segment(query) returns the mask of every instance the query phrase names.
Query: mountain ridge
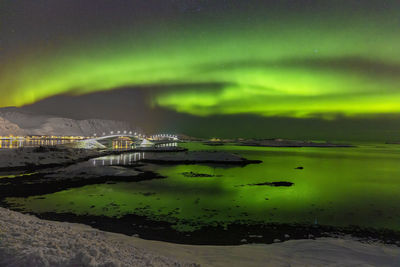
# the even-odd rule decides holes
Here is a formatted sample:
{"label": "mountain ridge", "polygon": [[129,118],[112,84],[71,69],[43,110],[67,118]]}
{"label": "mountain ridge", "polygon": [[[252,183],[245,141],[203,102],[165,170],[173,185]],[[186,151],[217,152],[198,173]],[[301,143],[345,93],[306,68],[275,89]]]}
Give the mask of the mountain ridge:
{"label": "mountain ridge", "polygon": [[111,131],[140,131],[134,129],[128,122],[121,121],[98,119],[87,119],[79,120],[70,118],[39,114],[24,110],[25,109],[14,107],[6,107],[4,108],[0,108],[0,135],[4,136],[11,135],[59,135],[82,136],[89,136],[95,134],[100,135],[103,133],[108,133]]}

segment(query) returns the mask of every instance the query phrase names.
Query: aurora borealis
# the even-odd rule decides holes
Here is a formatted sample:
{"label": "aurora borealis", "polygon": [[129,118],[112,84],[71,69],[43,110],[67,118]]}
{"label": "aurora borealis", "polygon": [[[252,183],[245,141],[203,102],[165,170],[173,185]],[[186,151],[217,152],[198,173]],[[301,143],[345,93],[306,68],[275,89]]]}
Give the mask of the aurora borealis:
{"label": "aurora borealis", "polygon": [[160,109],[195,118],[214,116],[254,116],[268,118],[316,119],[333,121],[339,118],[378,120],[382,117],[398,117],[400,109],[400,30],[399,3],[395,1],[226,1],[187,0],[151,1],[56,1],[42,0],[38,1],[5,1],[0,6],[0,28],[2,39],[0,51],[0,77],[1,107],[32,105],[47,98],[66,94],[78,97],[102,91],[116,91],[121,88],[131,88],[144,94],[148,110]]}

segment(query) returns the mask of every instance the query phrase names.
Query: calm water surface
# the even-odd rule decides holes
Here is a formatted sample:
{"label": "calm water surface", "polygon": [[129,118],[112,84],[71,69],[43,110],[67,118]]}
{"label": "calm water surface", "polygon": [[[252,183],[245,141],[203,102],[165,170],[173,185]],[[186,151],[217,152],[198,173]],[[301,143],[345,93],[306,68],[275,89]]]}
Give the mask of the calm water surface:
{"label": "calm water surface", "polygon": [[[225,150],[239,154],[246,158],[263,160],[262,164],[253,164],[242,167],[235,167],[200,165],[155,166],[154,170],[167,178],[140,182],[92,185],[66,190],[51,194],[26,198],[7,198],[8,203],[23,210],[37,213],[46,212],[70,212],[81,215],[102,215],[118,217],[128,214],[144,215],[155,220],[172,222],[177,230],[190,230],[197,229],[205,225],[223,225],[239,221],[246,223],[267,223],[271,222],[288,223],[294,222],[340,226],[356,225],[370,227],[400,230],[400,146],[392,145],[364,145],[354,148],[273,148],[226,146],[211,147],[199,144],[190,143],[182,145],[192,150]],[[286,181],[295,183],[290,187],[255,186],[250,184]],[[118,162],[128,164],[146,154],[125,154]],[[184,172],[193,172],[214,175],[214,177],[184,177]],[[304,166],[303,171],[294,168]],[[108,160],[103,158],[98,163]]]}

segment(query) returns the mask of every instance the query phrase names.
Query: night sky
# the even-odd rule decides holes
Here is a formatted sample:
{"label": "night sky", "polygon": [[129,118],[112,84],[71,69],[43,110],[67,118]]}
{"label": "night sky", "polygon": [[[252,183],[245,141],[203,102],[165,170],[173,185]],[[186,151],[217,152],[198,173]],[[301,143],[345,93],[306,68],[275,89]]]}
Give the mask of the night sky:
{"label": "night sky", "polygon": [[5,0],[0,2],[0,107],[15,106],[38,112],[82,119],[99,118],[127,120],[149,132],[166,131],[204,137],[271,137],[338,140],[400,140],[400,1],[345,0],[341,1],[301,0],[286,1],[146,0],[19,0]]}

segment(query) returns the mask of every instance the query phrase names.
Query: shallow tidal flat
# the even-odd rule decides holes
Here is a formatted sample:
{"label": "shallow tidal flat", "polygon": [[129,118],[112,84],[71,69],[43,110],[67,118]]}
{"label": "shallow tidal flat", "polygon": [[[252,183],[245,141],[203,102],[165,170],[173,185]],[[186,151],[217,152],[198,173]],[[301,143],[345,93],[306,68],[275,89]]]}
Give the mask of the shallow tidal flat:
{"label": "shallow tidal flat", "polygon": [[[9,154],[14,155],[29,155],[31,159],[37,159],[36,154],[40,153],[40,158],[50,158],[63,152],[68,156],[62,157],[69,160],[67,161],[59,160],[59,157],[53,157],[54,166],[60,167],[45,168],[48,166],[47,162],[38,162],[34,165],[28,164],[30,172],[24,172],[21,162],[17,170],[21,171],[14,174],[7,174],[7,170],[1,177],[0,182],[0,196],[4,197],[9,196],[26,196],[57,192],[63,189],[85,186],[84,185],[123,182],[135,182],[154,179],[165,178],[154,172],[154,168],[147,163],[170,164],[206,163],[219,163],[239,165],[243,165],[260,161],[250,161],[234,154],[221,151],[206,152],[208,151],[189,152],[184,148],[166,148],[146,150],[146,159],[143,150],[136,150],[128,152],[121,151],[119,155],[106,155],[109,154],[114,154],[119,152],[92,152],[84,150],[49,149],[45,148],[33,149],[17,151],[13,150],[4,151],[3,155]],[[105,154],[106,156],[95,158],[89,161],[81,162],[82,158],[81,153],[86,157]],[[71,154],[75,151],[79,152],[76,158],[78,163],[73,163]],[[39,168],[36,172],[32,166],[36,166]],[[96,166],[95,162],[100,162]],[[105,160],[109,161],[105,164]]]}
{"label": "shallow tidal flat", "polygon": [[[101,229],[148,238],[182,243],[213,244],[269,243],[291,239],[338,235],[349,233],[363,239],[379,239],[391,244],[399,241],[398,234],[399,228],[396,218],[400,217],[400,209],[398,192],[400,188],[400,175],[397,168],[400,155],[399,146],[384,145],[379,147],[372,145],[360,145],[356,147],[336,147],[328,148],[308,147],[298,148],[252,147],[226,145],[211,148],[198,143],[180,144],[189,150],[186,155],[208,155],[200,160],[210,159],[212,155],[234,155],[234,159],[243,158],[250,161],[263,161],[256,164],[228,164],[208,162],[182,162],[180,156],[176,162],[170,162],[174,154],[184,156],[186,152],[158,154],[152,157],[150,153],[135,155],[127,153],[125,157],[92,161],[88,162],[93,171],[80,167],[63,168],[48,174],[53,180],[69,172],[68,176],[81,176],[84,171],[90,181],[107,169],[127,175],[110,175],[100,182],[55,190],[49,193],[26,197],[9,196],[2,201],[8,206],[26,212],[34,213],[43,218],[85,223]],[[128,171],[147,172],[149,176],[136,179]],[[145,159],[165,159],[162,164],[156,162],[148,163]]]}

